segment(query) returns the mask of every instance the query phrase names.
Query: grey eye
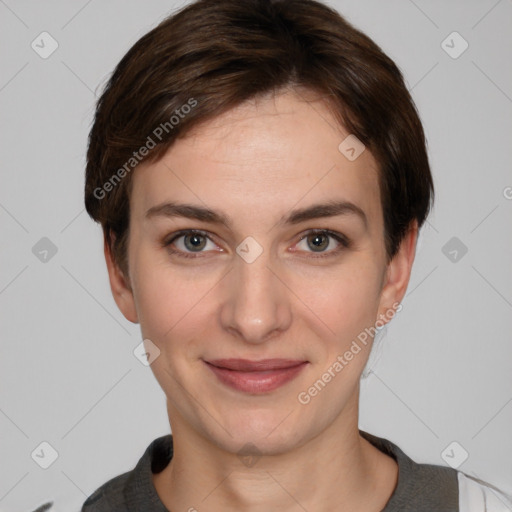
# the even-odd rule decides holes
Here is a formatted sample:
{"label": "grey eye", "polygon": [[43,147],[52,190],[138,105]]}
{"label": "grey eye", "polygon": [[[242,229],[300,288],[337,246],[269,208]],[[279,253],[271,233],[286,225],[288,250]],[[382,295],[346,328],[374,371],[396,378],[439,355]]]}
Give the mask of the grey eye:
{"label": "grey eye", "polygon": [[199,252],[206,246],[207,238],[203,235],[195,233],[191,233],[193,234],[182,235],[183,240],[184,238],[185,247],[194,253],[196,248]]}
{"label": "grey eye", "polygon": [[314,233],[307,236],[306,238],[308,242],[308,246],[314,250],[314,252],[321,252],[325,250],[329,245],[329,235],[322,233]]}

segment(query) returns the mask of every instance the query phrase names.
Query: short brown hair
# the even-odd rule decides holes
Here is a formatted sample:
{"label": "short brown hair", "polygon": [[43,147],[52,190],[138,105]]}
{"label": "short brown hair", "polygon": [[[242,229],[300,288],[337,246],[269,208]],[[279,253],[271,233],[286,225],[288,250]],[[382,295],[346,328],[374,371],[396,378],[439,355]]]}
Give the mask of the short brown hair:
{"label": "short brown hair", "polygon": [[425,136],[416,108],[397,66],[370,38],[355,28],[336,11],[314,0],[198,0],[168,17],[136,42],[117,65],[98,102],[88,144],[85,189],[85,204],[88,214],[102,225],[105,238],[119,267],[128,275],[127,244],[129,229],[129,196],[132,182],[130,170],[141,160],[157,161],[178,137],[183,137],[192,128],[223,113],[247,100],[288,89],[306,89],[320,94],[330,106],[336,119],[371,151],[379,166],[379,184],[384,222],[384,237],[388,261],[392,260],[413,219],[421,227],[430,210],[434,195],[433,183],[428,160]]}

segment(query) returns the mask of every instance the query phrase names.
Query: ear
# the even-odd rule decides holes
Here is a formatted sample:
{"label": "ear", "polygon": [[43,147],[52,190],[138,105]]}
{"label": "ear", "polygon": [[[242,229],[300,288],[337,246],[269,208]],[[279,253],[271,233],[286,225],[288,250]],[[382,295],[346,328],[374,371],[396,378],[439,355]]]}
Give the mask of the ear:
{"label": "ear", "polygon": [[[119,266],[115,262],[110,247],[104,235],[104,252],[109,278],[111,290],[116,304],[127,320],[133,323],[138,323],[138,318],[132,289],[129,282],[129,276],[125,277]],[[113,240],[116,238],[112,235]]]}
{"label": "ear", "polygon": [[390,310],[396,310],[402,307],[397,305],[402,301],[407,289],[415,256],[418,233],[418,225],[415,219],[410,225],[407,232],[402,241],[398,251],[394,257],[388,264],[383,281],[379,306],[379,319],[386,324],[394,315]]}

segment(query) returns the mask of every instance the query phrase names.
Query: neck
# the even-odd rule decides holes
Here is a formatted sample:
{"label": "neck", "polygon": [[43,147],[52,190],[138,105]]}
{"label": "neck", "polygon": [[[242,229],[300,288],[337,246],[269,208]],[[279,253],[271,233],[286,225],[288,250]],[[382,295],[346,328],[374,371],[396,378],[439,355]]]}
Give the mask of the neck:
{"label": "neck", "polygon": [[[394,459],[384,454],[359,435],[357,418],[358,396],[349,404],[344,416],[337,419],[318,435],[291,451],[274,455],[265,455],[244,465],[238,455],[224,451],[180,421],[173,421],[174,454],[170,464],[160,473],[153,476],[155,487],[162,502],[170,511],[204,509],[213,512],[231,510],[243,510],[249,512],[268,510],[295,511],[312,510],[323,512],[338,510],[350,510],[354,512],[380,512],[385,506],[397,483],[398,467]],[[353,420],[346,421],[346,415]]]}

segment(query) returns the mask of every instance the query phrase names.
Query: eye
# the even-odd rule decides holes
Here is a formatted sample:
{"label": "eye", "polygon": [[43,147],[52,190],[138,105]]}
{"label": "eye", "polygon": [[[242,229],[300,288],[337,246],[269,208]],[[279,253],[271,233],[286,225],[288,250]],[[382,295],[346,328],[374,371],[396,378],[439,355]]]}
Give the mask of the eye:
{"label": "eye", "polygon": [[[194,258],[198,257],[194,253],[200,254],[208,251],[202,250],[206,248],[209,240],[212,246],[210,249],[214,249],[218,246],[212,242],[207,233],[199,230],[185,230],[174,234],[171,238],[163,243],[164,247],[166,247],[171,254],[175,254],[181,257],[188,258]],[[174,250],[173,246],[178,247]]]}
{"label": "eye", "polygon": [[[299,242],[296,246],[297,248],[302,242],[304,251],[315,253],[312,257],[317,258],[327,257],[335,255],[344,250],[350,247],[350,242],[347,237],[341,234],[327,230],[311,230],[302,236]],[[335,243],[331,243],[333,239]]]}
{"label": "eye", "polygon": [[[298,249],[308,253],[317,253],[307,257],[320,258],[334,256],[351,246],[349,239],[340,233],[334,232],[327,230],[315,229],[317,230],[310,230],[304,234],[291,252],[297,252],[296,248],[302,243],[304,247]],[[208,252],[208,241],[211,245],[210,250],[215,250],[219,251],[218,247],[211,239],[208,233],[200,230],[183,230],[172,235],[171,238],[163,242],[163,246],[171,253],[179,257],[188,258],[194,258],[201,257],[202,253]]]}

